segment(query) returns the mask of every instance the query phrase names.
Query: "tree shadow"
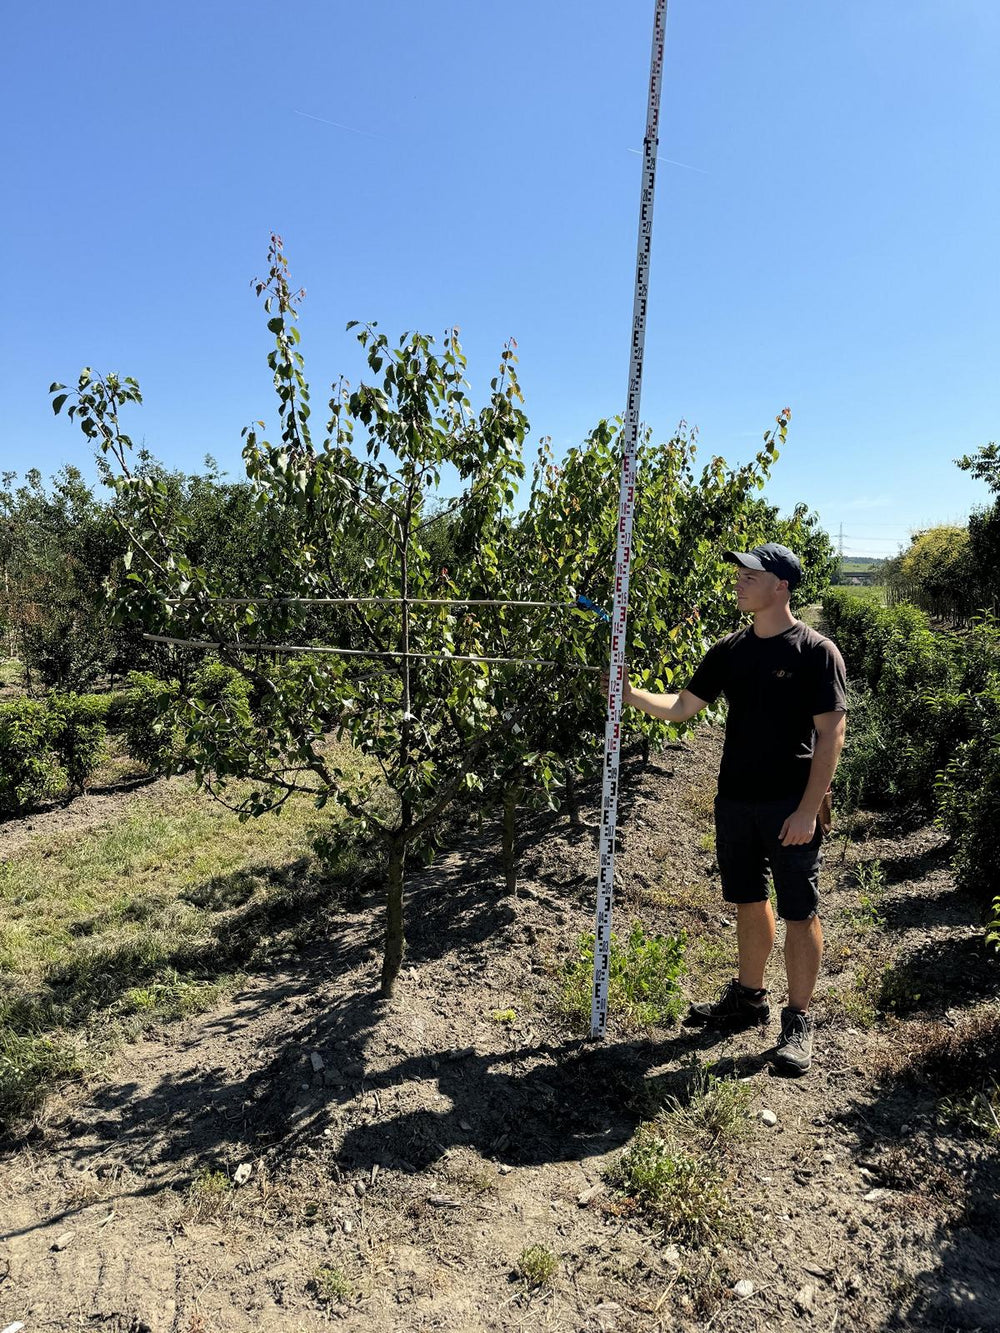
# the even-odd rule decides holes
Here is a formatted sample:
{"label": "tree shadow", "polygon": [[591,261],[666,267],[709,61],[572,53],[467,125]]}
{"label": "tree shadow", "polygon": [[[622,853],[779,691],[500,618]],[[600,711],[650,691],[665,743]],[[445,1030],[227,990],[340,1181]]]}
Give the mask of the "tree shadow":
{"label": "tree shadow", "polygon": [[952,1010],[965,1008],[996,992],[998,984],[997,962],[981,931],[962,935],[955,933],[921,945],[896,963],[883,975],[878,1002],[880,1010],[901,1015],[921,1013],[938,1016]]}
{"label": "tree shadow", "polygon": [[895,856],[879,858],[886,884],[891,887],[901,883],[918,883],[927,879],[937,870],[948,870],[953,850],[950,843],[946,841],[935,845]]}

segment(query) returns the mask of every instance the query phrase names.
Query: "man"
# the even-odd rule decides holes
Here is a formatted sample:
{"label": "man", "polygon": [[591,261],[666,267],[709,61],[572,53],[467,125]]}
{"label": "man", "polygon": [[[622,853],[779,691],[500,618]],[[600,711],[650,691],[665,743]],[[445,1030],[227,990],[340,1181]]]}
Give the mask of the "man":
{"label": "man", "polygon": [[769,543],[745,553],[724,553],[735,566],[737,608],[753,617],[752,623],[711,647],[688,686],[676,696],[630,688],[626,674],[623,702],[657,718],[681,724],[724,694],[729,706],[715,809],[717,856],[725,901],[736,904],[739,974],[712,1003],[692,1004],[689,1021],[735,1028],[768,1023],[771,1014],[763,973],[775,939],[775,921],[769,898],[768,870],[774,881],[778,914],[787,923],[784,950],[788,995],[773,1063],[782,1073],[805,1074],[812,1060],[813,1025],[809,1009],[821,962],[823,938],[818,911],[822,832],[817,820],[844,744],[847,675],[837,646],[792,616],[789,596],[803,576],[799,558],[785,546]]}

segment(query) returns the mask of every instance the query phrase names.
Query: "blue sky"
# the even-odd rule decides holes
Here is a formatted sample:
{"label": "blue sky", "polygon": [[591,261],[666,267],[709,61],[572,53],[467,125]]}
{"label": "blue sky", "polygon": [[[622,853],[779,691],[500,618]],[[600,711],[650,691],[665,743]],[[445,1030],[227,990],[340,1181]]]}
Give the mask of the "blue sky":
{"label": "blue sky", "polygon": [[[2,467],[54,469],[68,461],[91,471],[84,438],[47,406],[48,382],[71,382],[84,363],[138,377],[147,402],[131,428],[167,464],[197,470],[206,451],[239,476],[239,429],[252,418],[277,419],[265,358],[270,342],[249,282],[264,271],[269,230],[283,234],[294,280],[308,289],[300,328],[315,397],[341,371],[356,380],[361,362],[345,321],[375,318],[388,333],[460,325],[476,394],[486,386],[504,338],[515,335],[532,431],[566,447],[624,404],[652,0],[529,0],[362,4],[309,0],[281,9],[252,0],[151,4],[38,2],[7,13],[2,125],[8,291],[0,441]],[[643,416],[662,438],[681,417],[699,427],[703,448],[742,462],[785,403],[794,408],[789,442],[767,494],[784,508],[806,501],[834,534],[844,525],[846,551],[892,552],[913,526],[961,519],[988,495],[950,460],[1000,435],[1000,268],[996,235],[1000,204],[1000,4],[982,0],[671,0],[660,143],[658,178]]]}

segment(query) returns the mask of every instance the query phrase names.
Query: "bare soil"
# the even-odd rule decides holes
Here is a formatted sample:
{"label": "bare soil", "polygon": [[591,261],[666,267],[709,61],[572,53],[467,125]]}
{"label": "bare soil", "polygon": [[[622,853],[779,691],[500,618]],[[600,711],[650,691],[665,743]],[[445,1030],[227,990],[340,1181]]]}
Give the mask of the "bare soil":
{"label": "bare soil", "polygon": [[[971,904],[954,891],[939,833],[927,828],[894,835],[872,819],[829,845],[824,880],[828,962],[818,994],[814,1069],[798,1081],[772,1077],[765,1055],[778,1029],[721,1038],[685,1027],[635,1035],[612,1023],[603,1044],[580,1040],[555,1014],[561,967],[592,922],[596,860],[593,836],[540,816],[524,826],[521,895],[504,896],[498,839],[492,826],[411,878],[407,960],[393,1000],[376,999],[381,926],[377,893],[330,904],[310,944],[279,959],[221,1008],[143,1037],[87,1086],[66,1088],[37,1128],[0,1158],[0,1329],[18,1320],[26,1332],[97,1328],[107,1333],[311,1333],[331,1325],[374,1333],[417,1330],[719,1330],[995,1330],[1000,1328],[1000,1170],[995,1149],[940,1118],[937,1089],[907,1073],[907,1050],[997,1005],[998,966],[987,957]],[[616,922],[688,934],[692,993],[723,983],[736,950],[733,917],[720,899],[708,831],[721,736],[706,726],[685,746],[626,772]],[[746,1236],[711,1247],[684,1248],[656,1225],[619,1207],[602,1174],[664,1095],[687,1087],[693,1060],[750,1081],[754,1112],[773,1111],[773,1126],[755,1116],[749,1136],[721,1147],[728,1188]],[[857,907],[857,867],[878,857],[886,874],[885,929],[861,930],[846,914]],[[863,1028],[855,998],[891,962],[894,1016]],[[522,1250],[537,1243],[559,1257],[552,1283],[533,1290],[515,1274]],[[775,998],[782,998],[780,958],[771,965]]]}

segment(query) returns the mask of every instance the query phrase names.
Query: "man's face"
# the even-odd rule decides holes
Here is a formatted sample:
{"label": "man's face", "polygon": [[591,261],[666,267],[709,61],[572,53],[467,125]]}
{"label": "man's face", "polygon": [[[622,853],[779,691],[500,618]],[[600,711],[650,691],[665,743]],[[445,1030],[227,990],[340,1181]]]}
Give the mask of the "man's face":
{"label": "man's face", "polygon": [[753,613],[765,610],[783,600],[782,594],[787,591],[787,581],[779,580],[775,574],[764,571],[758,571],[736,566],[734,579],[738,609],[742,612]]}

